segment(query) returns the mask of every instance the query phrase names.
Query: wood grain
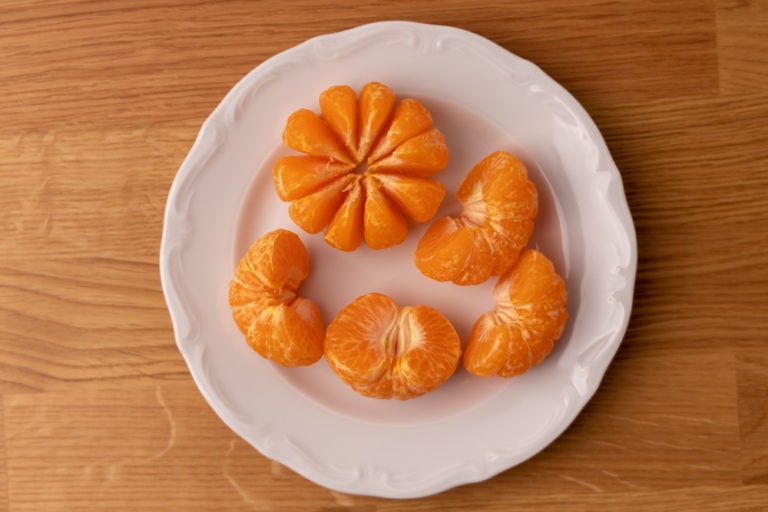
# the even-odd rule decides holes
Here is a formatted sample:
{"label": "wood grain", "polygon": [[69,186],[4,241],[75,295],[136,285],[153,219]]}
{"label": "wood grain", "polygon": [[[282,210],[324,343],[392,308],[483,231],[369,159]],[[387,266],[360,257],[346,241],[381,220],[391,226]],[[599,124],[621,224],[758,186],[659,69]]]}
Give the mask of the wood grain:
{"label": "wood grain", "polygon": [[[234,510],[294,511],[481,510],[764,511],[768,505],[768,156],[768,3],[744,0],[615,2],[551,0],[525,3],[409,0],[390,2],[332,0],[321,6],[307,0],[262,1],[98,0],[54,1],[9,0],[0,4],[0,332],[0,510]],[[336,493],[318,486],[262,455],[237,437],[215,416],[198,392],[175,345],[160,285],[157,262],[165,201],[172,180],[206,116],[241,77],[266,58],[314,36],[388,18],[458,26],[482,35],[540,66],[575,94],[600,127],[620,170],[639,239],[639,261],[634,308],[627,335],[597,394],[566,432],[538,456],[491,479],[418,500],[394,501]]]}

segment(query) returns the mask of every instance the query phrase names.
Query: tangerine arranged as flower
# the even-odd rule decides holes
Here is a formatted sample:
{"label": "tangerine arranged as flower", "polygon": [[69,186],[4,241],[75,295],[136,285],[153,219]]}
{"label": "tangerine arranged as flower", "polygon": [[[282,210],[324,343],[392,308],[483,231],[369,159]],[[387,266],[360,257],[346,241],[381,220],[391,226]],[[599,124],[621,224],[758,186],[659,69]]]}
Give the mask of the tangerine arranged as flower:
{"label": "tangerine arranged as flower", "polygon": [[526,166],[511,154],[505,151],[497,151],[484,158],[469,172],[457,190],[456,195],[464,210],[458,216],[441,218],[432,223],[419,242],[414,257],[416,265],[423,274],[438,281],[450,281],[460,285],[481,284],[491,276],[503,274],[515,263],[533,232],[534,220],[538,212],[538,195],[535,185],[529,180]]}
{"label": "tangerine arranged as flower", "polygon": [[327,328],[325,342],[325,357],[332,370],[358,393],[369,397],[387,399],[392,397],[403,400],[420,396],[441,386],[456,371],[461,355],[461,345],[459,337],[449,320],[436,310],[428,306],[400,307],[388,296],[378,293],[369,293],[358,298],[339,312]]}
{"label": "tangerine arranged as flower", "polygon": [[309,233],[317,233],[326,229],[324,238],[328,244],[344,251],[353,251],[364,241],[372,249],[381,249],[400,244],[406,237],[408,229],[407,217],[417,222],[426,222],[434,216],[446,193],[443,185],[429,178],[448,164],[448,149],[442,133],[433,126],[431,114],[422,103],[414,99],[404,99],[397,103],[393,91],[382,83],[372,82],[363,86],[358,97],[351,87],[344,85],[331,86],[319,96],[320,115],[309,109],[299,109],[289,116],[283,134],[283,141],[288,147],[304,154],[286,156],[277,160],[273,168],[273,179],[278,196],[284,201],[290,202],[289,215],[296,224]]}
{"label": "tangerine arranged as flower", "polygon": [[464,366],[470,373],[480,376],[491,376],[512,377],[523,373],[533,366],[539,364],[552,350],[555,342],[561,335],[568,318],[566,307],[567,293],[563,279],[557,274],[551,261],[538,251],[530,249],[524,252],[515,266],[499,279],[494,289],[495,309],[482,315],[474,325],[463,358]]}
{"label": "tangerine arranged as flower", "polygon": [[283,229],[278,229],[265,235],[253,243],[237,265],[234,277],[230,283],[228,298],[235,322],[246,338],[247,343],[262,356],[285,366],[300,366],[312,364],[322,357],[325,326],[315,302],[297,295],[297,290],[309,273],[309,258],[307,250],[298,236],[293,232]]}

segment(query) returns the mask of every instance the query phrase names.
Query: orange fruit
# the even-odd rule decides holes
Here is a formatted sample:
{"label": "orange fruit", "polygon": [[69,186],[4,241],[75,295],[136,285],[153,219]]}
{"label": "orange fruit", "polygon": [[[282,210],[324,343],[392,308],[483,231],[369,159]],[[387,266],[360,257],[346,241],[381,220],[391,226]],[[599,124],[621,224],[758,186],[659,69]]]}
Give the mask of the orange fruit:
{"label": "orange fruit", "polygon": [[557,274],[551,261],[539,251],[529,249],[522,254],[515,266],[500,278],[494,289],[495,309],[482,315],[474,325],[463,358],[464,367],[471,373],[480,376],[499,375],[503,377],[510,377],[521,374],[542,361],[552,350],[555,342],[561,335],[568,318],[566,307],[567,293],[563,279]]}
{"label": "orange fruit", "polygon": [[401,243],[407,235],[408,227],[406,217],[416,222],[426,222],[434,216],[445,195],[444,185],[428,178],[447,166],[448,150],[444,137],[432,124],[431,113],[416,99],[403,99],[398,104],[392,90],[382,83],[370,82],[363,87],[358,96],[351,87],[343,85],[329,87],[319,96],[320,114],[301,108],[288,117],[282,140],[288,147],[305,154],[285,156],[277,160],[273,168],[273,179],[278,196],[285,201],[290,202],[289,215],[296,224],[309,233],[317,233],[325,229],[325,242],[343,251],[354,251],[364,240],[370,248],[382,249]]}
{"label": "orange fruit", "polygon": [[309,272],[309,257],[306,249],[297,234],[284,229],[278,229],[265,235],[253,243],[237,265],[234,277],[230,283],[228,297],[234,320],[249,345],[262,356],[285,366],[300,366],[312,364],[321,358],[323,353],[324,323],[315,303],[296,294]]}
{"label": "orange fruit", "polygon": [[384,399],[395,398],[403,400],[417,397],[435,389],[447,381],[457,368],[461,353],[460,339],[450,322],[436,310],[427,306],[400,307],[388,296],[377,293],[370,293],[360,297],[344,308],[328,326],[325,341],[325,357],[332,370],[346,383],[359,393],[365,396]]}
{"label": "orange fruit", "polygon": [[533,231],[534,220],[538,212],[538,195],[534,184],[529,180],[526,167],[509,152],[497,151],[487,156],[470,171],[458,188],[456,196],[463,208],[460,216],[439,218],[429,227],[419,242],[414,257],[416,265],[423,274],[438,281],[451,281],[460,285],[480,284],[493,275],[501,275],[513,265],[526,245]]}

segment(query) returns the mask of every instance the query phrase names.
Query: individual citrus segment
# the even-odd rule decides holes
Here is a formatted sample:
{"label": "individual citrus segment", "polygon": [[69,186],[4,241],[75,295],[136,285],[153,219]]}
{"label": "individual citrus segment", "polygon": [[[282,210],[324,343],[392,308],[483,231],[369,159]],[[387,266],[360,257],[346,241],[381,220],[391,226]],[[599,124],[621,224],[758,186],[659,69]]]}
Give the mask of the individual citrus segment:
{"label": "individual citrus segment", "polygon": [[464,355],[464,366],[471,373],[482,376],[499,375],[506,378],[519,375],[541,362],[552,350],[555,342],[561,335],[568,318],[566,306],[567,293],[563,279],[557,274],[551,261],[539,251],[530,249],[523,252],[515,266],[500,278],[494,289],[496,304],[494,311],[482,315],[474,325]]}
{"label": "individual citrus segment", "polygon": [[253,322],[268,308],[282,303],[268,292],[263,295],[258,295],[252,294],[247,299],[242,295],[239,297],[244,300],[233,299],[237,295],[232,293],[232,285],[236,286],[233,282],[230,288],[230,306],[232,310],[233,318],[238,328],[243,334],[247,334]]}
{"label": "individual citrus segment", "polygon": [[392,390],[395,398],[417,396],[440,387],[456,370],[461,354],[460,341],[457,333],[448,319],[432,307],[421,305],[412,307],[401,308],[398,323],[398,345],[392,365]]}
{"label": "individual citrus segment", "polygon": [[288,147],[309,155],[330,157],[335,160],[347,163],[354,163],[343,143],[327,123],[313,111],[306,109],[300,109],[289,116],[283,134],[283,141]]}
{"label": "individual citrus segment", "polygon": [[375,180],[369,176],[364,179],[365,192],[364,215],[364,228],[363,233],[366,244],[373,249],[381,249],[400,244],[407,236],[408,228],[406,220],[402,213],[397,209],[393,205],[380,190]]}
{"label": "individual citrus segment", "polygon": [[261,355],[266,358],[288,367],[310,365],[322,357],[323,349],[324,325],[319,310],[313,302],[306,299],[298,298],[290,304],[279,304],[267,307],[252,322],[250,328],[246,334],[246,339],[249,345]]}
{"label": "individual citrus segment", "polygon": [[241,332],[245,334],[247,343],[261,355],[285,366],[307,365],[315,362],[322,356],[324,331],[324,325],[317,306],[311,301],[297,295],[298,288],[309,273],[309,256],[301,240],[295,233],[282,229],[278,229],[267,234],[254,242],[239,262],[229,287],[228,300],[236,324]]}
{"label": "individual citrus segment", "polygon": [[489,219],[534,219],[538,212],[538,198],[535,186],[528,178],[527,168],[516,158],[506,151],[498,151],[489,155],[478,163],[468,174],[457,189],[456,197],[464,207],[463,215],[476,224],[481,225]]}
{"label": "individual citrus segment", "polygon": [[383,192],[401,212],[417,222],[425,222],[434,217],[445,196],[445,187],[440,183],[430,179],[403,175],[385,174],[375,174],[371,177],[377,182]]}
{"label": "individual citrus segment", "polygon": [[419,242],[414,255],[414,259],[418,269],[426,276],[439,281],[450,281],[460,285],[469,285],[481,283],[487,280],[493,267],[494,256],[490,242],[484,233],[473,226],[467,226],[455,218],[445,217],[434,222],[427,230]]}
{"label": "individual citrus segment", "polygon": [[504,151],[497,151],[488,155],[475,165],[470,171],[457,189],[456,195],[460,202],[465,203],[471,200],[472,196],[476,195],[478,190],[482,191],[480,196],[489,199],[504,199],[506,195],[516,190],[527,181],[527,168],[511,153]]}
{"label": "individual citrus segment", "polygon": [[492,376],[498,374],[508,358],[509,340],[509,329],[505,325],[499,324],[492,312],[482,314],[475,323],[470,335],[472,342],[467,345],[463,355],[463,361],[466,368],[472,368],[472,373],[479,376]]}
{"label": "individual citrus segment", "polygon": [[419,241],[415,254],[415,262],[420,271],[425,275],[439,281],[451,281],[465,269],[469,263],[472,256],[472,250],[474,243],[474,235],[472,229],[458,224],[455,219],[448,217],[443,217],[432,223]]}
{"label": "individual citrus segment", "polygon": [[357,97],[355,92],[351,87],[344,85],[338,85],[327,88],[318,98],[322,116],[346,147],[350,155],[355,156],[358,151],[357,147],[358,141],[358,126],[359,118]]}
{"label": "individual citrus segment", "polygon": [[242,284],[258,293],[266,289],[279,292],[285,288],[295,290],[308,275],[309,271],[309,255],[300,238],[293,232],[283,229],[277,229],[256,240],[250,247],[238,264],[235,271],[234,282]]}
{"label": "individual citrus segment", "polygon": [[277,160],[273,168],[273,179],[278,196],[285,201],[293,201],[301,198],[317,190],[323,185],[348,173],[354,168],[353,164],[336,161],[326,157],[322,157],[302,155],[292,155],[283,157]]}
{"label": "individual citrus segment", "polygon": [[401,173],[416,176],[429,177],[442,170],[447,165],[449,156],[446,141],[440,130],[432,129],[426,132],[411,138],[400,145],[388,156],[374,162],[369,162],[369,168],[371,172]]}
{"label": "individual citrus segment", "polygon": [[493,218],[490,222],[490,229],[480,230],[488,238],[489,246],[493,248],[493,261],[489,276],[501,275],[514,264],[533,233],[534,223],[532,219],[514,219],[510,220]]}
{"label": "individual citrus segment", "polygon": [[349,187],[358,177],[354,175],[346,175],[325,185],[315,192],[294,201],[289,205],[289,216],[293,221],[308,233],[317,233],[324,229],[331,221],[344,200]]}
{"label": "individual citrus segment", "polygon": [[[429,228],[418,245],[414,256],[417,267],[427,276],[440,281],[451,281],[459,285],[480,284],[491,276],[504,274],[515,262],[532,235],[535,217],[538,213],[538,198],[535,186],[529,179],[525,166],[511,154],[500,151],[490,154],[473,167],[457,189],[456,196],[462,206],[462,213],[454,218],[455,230],[445,230],[449,223],[439,220],[440,230]],[[473,235],[465,234],[463,245],[458,245],[455,233],[460,228],[472,231]],[[460,261],[467,269],[462,272],[456,268]]]}
{"label": "individual citrus segment", "polygon": [[358,388],[365,388],[379,381],[388,371],[389,360],[387,352],[386,337],[397,316],[398,308],[394,300],[383,294],[371,293],[360,297],[344,308],[328,326],[325,341],[325,356],[330,366],[345,382]]}
{"label": "individual citrus segment", "polygon": [[[425,178],[443,169],[448,163],[448,147],[440,131],[433,127],[430,113],[420,101],[406,98],[396,104],[394,92],[384,84],[372,82],[362,87],[357,98],[353,89],[345,85],[331,86],[319,96],[321,116],[307,109],[300,109],[289,116],[283,137],[287,146],[306,154],[301,156],[291,155],[277,159],[273,168],[273,179],[278,196],[283,200],[290,202],[289,215],[301,228],[310,233],[318,233],[327,227],[325,239],[328,244],[344,251],[353,251],[364,240],[372,249],[382,249],[401,243],[407,235],[408,225],[405,215],[416,222],[425,222],[435,215],[445,194],[443,185]],[[352,184],[353,180],[363,180],[358,191]],[[371,181],[372,175],[377,177],[376,184]]]}
{"label": "individual citrus segment", "polygon": [[363,238],[364,220],[364,212],[365,196],[359,180],[355,180],[352,184],[342,204],[336,212],[325,234],[325,239],[328,244],[341,250],[348,252],[355,250],[361,243]]}
{"label": "individual citrus segment", "polygon": [[461,349],[459,337],[450,322],[437,311],[428,306],[400,307],[388,296],[377,293],[371,293],[360,297],[344,308],[328,326],[325,341],[325,356],[331,369],[346,383],[363,395],[382,399],[395,398],[403,400],[422,395],[439,387],[454,373],[460,359]]}
{"label": "individual citrus segment", "polygon": [[357,162],[363,161],[371,147],[389,118],[392,112],[395,102],[395,96],[392,90],[385,85],[377,82],[370,82],[361,88],[359,100],[360,126],[360,137],[358,143]]}
{"label": "individual citrus segment", "polygon": [[390,154],[401,144],[412,138],[425,132],[432,128],[432,118],[430,113],[422,103],[414,99],[407,98],[400,101],[395,109],[393,116],[387,128],[383,130],[383,134],[378,140],[368,156],[369,161],[374,162]]}
{"label": "individual citrus segment", "polygon": [[494,264],[494,250],[488,238],[483,231],[471,227],[466,228],[472,236],[469,251],[469,256],[467,264],[457,273],[451,279],[451,281],[462,286],[478,284],[484,282],[490,277]]}

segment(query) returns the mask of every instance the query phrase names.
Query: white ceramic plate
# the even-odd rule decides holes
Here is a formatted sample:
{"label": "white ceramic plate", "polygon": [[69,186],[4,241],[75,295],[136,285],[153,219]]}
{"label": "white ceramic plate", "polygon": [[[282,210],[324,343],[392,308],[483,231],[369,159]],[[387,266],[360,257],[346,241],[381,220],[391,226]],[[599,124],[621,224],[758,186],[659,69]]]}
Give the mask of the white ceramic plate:
{"label": "white ceramic plate", "polygon": [[[594,123],[573,97],[535,66],[479,36],[454,28],[403,22],[381,22],[313,39],[265,61],[237,84],[205,122],[194,145],[178,172],[168,198],[160,260],[162,284],[180,349],[201,392],[224,422],[261,452],[319,484],[342,492],[402,498],[422,496],[490,477],[529,458],[554,440],[572,421],[594,393],[625,332],[630,312],[636,268],[636,240],[619,173]],[[287,205],[276,197],[270,176],[274,159],[288,152],[279,139],[287,116],[299,107],[317,108],[317,95],[333,83],[359,87],[373,79],[388,84],[399,97],[418,97],[432,112],[435,125],[444,132],[452,155],[448,167],[435,177],[446,185],[449,193],[439,215],[458,212],[452,193],[469,168],[490,152],[506,148],[527,164],[540,193],[540,211],[532,244],[547,254],[567,281],[571,319],[550,358],[521,377],[481,379],[459,370],[447,384],[433,393],[405,402],[361,398],[338,380],[323,361],[305,369],[284,369],[264,360],[248,348],[231,319],[226,290],[237,261],[254,239],[279,226],[299,231],[287,217]],[[319,235],[300,234],[311,255],[313,271],[300,292],[318,302],[327,322],[357,296],[374,291],[390,294],[400,305],[429,304],[444,313],[465,338],[478,315],[492,307],[491,291],[495,280],[469,288],[434,282],[420,275],[412,262],[413,249],[427,225],[412,225],[409,237],[403,245],[379,252],[364,247],[349,255],[328,247]]]}

